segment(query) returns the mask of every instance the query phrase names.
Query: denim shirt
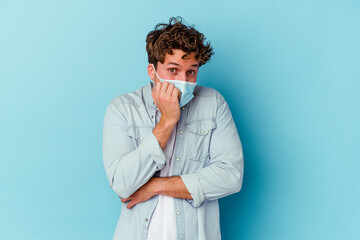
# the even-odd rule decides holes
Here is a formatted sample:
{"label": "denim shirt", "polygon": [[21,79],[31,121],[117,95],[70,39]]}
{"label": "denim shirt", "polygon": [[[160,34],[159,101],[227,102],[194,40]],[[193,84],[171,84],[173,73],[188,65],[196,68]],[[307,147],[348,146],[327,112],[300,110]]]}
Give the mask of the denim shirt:
{"label": "denim shirt", "polygon": [[[174,198],[177,234],[177,240],[216,240],[221,239],[219,216],[219,208],[218,199],[240,191],[243,179],[244,165],[242,145],[233,119],[227,103],[221,94],[212,88],[197,85],[194,91],[194,98],[182,108],[180,118],[177,125],[172,176],[180,176],[191,195],[192,199]],[[133,92],[116,96],[107,106],[104,119],[103,134],[103,161],[106,174],[113,190],[120,198],[127,198],[154,176],[158,176],[165,163],[165,155],[152,131],[155,126],[155,120],[156,106],[151,95],[153,82],[149,83]],[[146,240],[148,227],[159,196],[157,195],[146,201],[138,204],[130,209],[126,209],[126,204],[121,204],[121,211],[114,235],[113,240]]]}

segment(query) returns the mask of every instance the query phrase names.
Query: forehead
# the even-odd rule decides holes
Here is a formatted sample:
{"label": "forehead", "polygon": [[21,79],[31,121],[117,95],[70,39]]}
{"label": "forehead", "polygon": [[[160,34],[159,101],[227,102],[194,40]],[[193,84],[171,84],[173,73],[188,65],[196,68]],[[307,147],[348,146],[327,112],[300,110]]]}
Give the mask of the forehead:
{"label": "forehead", "polygon": [[198,62],[195,58],[195,52],[192,52],[183,59],[182,57],[186,54],[184,51],[177,49],[173,49],[173,54],[171,55],[167,53],[165,53],[164,65],[165,64],[169,62],[185,63],[192,64],[197,64]]}

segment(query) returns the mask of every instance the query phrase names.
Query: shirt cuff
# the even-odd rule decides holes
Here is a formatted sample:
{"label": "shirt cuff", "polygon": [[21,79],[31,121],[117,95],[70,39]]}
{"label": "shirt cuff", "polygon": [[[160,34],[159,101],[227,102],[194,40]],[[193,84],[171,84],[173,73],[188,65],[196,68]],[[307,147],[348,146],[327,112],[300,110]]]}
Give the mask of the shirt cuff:
{"label": "shirt cuff", "polygon": [[199,181],[197,177],[196,178],[196,173],[192,173],[188,174],[180,175],[187,189],[191,195],[191,197],[194,199],[187,199],[189,203],[190,203],[195,207],[199,207],[205,199],[205,196],[202,189]]}
{"label": "shirt cuff", "polygon": [[153,133],[151,131],[143,140],[141,144],[144,149],[151,155],[156,163],[158,168],[161,169],[164,167],[166,159],[165,155],[162,149],[161,148],[159,143],[157,139]]}

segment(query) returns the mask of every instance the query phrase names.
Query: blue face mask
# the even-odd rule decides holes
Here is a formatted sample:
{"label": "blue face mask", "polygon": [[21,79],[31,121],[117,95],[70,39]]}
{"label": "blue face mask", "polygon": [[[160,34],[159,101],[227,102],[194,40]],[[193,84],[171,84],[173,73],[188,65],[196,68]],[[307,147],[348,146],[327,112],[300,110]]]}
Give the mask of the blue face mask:
{"label": "blue face mask", "polygon": [[181,94],[179,102],[181,108],[182,107],[185,105],[194,97],[193,92],[197,84],[197,83],[190,82],[179,80],[175,80],[161,79],[157,73],[153,64],[154,69],[157,76],[160,80],[160,82],[164,82],[165,81],[171,83],[177,88],[181,91]]}

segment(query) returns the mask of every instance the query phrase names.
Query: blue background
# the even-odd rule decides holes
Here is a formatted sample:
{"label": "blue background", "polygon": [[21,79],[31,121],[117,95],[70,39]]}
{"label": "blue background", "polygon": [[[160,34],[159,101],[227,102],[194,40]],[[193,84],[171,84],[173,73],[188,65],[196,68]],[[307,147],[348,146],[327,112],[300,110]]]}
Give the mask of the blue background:
{"label": "blue background", "polygon": [[0,160],[0,239],[111,239],[120,213],[120,200],[109,187],[102,161],[102,130],[105,108],[112,98],[119,94],[134,91],[148,82],[145,36],[158,22],[168,22],[170,17],[179,15],[205,35],[214,47],[215,53],[210,62],[200,68],[198,84],[216,88],[228,102],[237,126],[243,146],[245,159],[245,173],[242,191],[237,194],[221,199],[221,226],[223,239],[285,239],[360,239],[360,183],[359,167],[360,104],[360,3],[356,1],[277,0],[227,1],[128,1],[0,1]]}

